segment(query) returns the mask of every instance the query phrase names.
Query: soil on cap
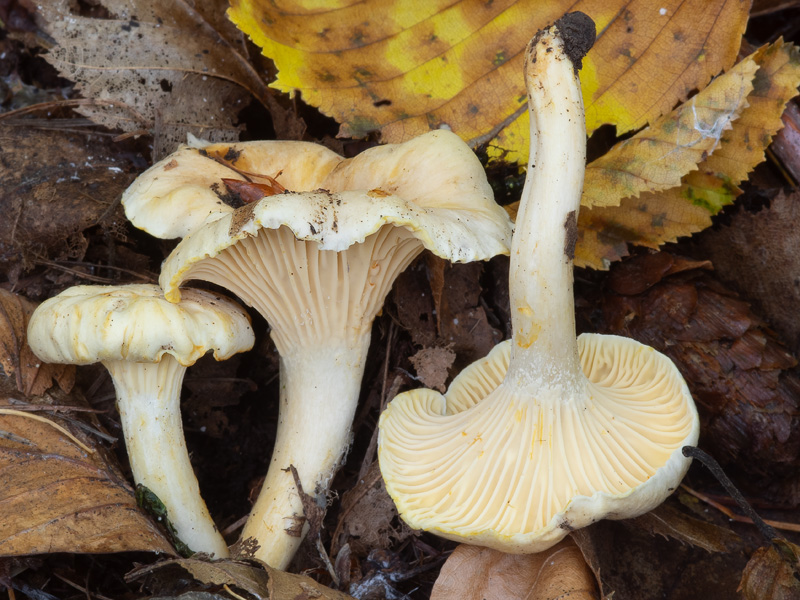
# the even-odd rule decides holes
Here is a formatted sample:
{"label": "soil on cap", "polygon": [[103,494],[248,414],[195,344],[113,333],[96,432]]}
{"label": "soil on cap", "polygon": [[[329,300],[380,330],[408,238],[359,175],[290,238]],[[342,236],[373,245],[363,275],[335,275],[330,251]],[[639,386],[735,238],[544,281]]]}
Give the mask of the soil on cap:
{"label": "soil on cap", "polygon": [[596,27],[592,19],[584,13],[577,11],[566,14],[555,22],[564,44],[564,51],[573,64],[576,74],[582,67],[582,59],[592,47],[596,38]]}

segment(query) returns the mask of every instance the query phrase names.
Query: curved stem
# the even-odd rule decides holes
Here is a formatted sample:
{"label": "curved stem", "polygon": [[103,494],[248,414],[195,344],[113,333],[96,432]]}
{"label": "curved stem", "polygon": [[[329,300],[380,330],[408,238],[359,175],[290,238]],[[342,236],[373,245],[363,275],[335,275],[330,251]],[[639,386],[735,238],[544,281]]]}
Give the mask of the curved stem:
{"label": "curved stem", "polygon": [[577,231],[577,218],[584,176],[586,136],[580,84],[572,62],[565,53],[563,41],[556,26],[543,31],[532,40],[527,50],[525,71],[530,119],[531,145],[527,176],[518,214],[511,252],[510,273],[510,298],[514,339],[506,382],[521,389],[559,386],[563,389],[577,389],[583,377],[578,357],[575,330],[572,269]]}
{"label": "curved stem", "polygon": [[305,494],[312,496],[324,508],[332,477],[344,457],[350,442],[352,422],[357,405],[370,337],[368,333],[351,345],[299,348],[281,356],[279,421],[276,440],[269,469],[261,491],[244,528],[241,539],[255,538],[260,545],[253,555],[276,569],[285,569],[308,531],[301,499],[289,467],[295,466]]}
{"label": "curved stem", "polygon": [[136,483],[144,485],[157,495],[168,511],[167,517],[174,527],[179,538],[193,551],[212,554],[219,558],[229,556],[227,545],[216,527],[200,494],[199,486],[191,464],[184,438],[180,412],[180,391],[186,369],[170,355],[165,355],[159,363],[136,363],[125,361],[103,361],[113,379],[117,396],[117,404],[131,467]]}

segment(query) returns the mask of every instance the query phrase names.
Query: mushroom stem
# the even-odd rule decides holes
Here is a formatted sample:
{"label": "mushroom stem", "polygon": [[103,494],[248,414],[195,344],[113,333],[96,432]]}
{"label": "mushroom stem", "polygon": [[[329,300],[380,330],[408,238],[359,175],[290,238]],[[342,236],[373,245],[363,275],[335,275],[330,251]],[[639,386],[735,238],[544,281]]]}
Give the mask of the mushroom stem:
{"label": "mushroom stem", "polygon": [[565,50],[563,36],[552,27],[539,33],[528,46],[525,69],[530,119],[530,157],[512,244],[510,263],[510,301],[512,316],[513,342],[506,381],[520,388],[539,389],[543,384],[568,389],[582,389],[585,380],[579,359],[576,339],[573,292],[573,261],[577,230],[577,219],[585,171],[586,137],[582,96],[577,71]]}
{"label": "mushroom stem", "polygon": [[255,555],[274,568],[286,569],[309,528],[301,499],[289,466],[295,466],[304,492],[309,495],[322,507],[326,504],[330,481],[345,455],[350,443],[351,426],[357,405],[370,337],[368,333],[351,344],[325,348],[312,353],[302,349],[281,356],[279,420],[276,439],[268,472],[261,491],[243,531],[241,539],[255,538],[262,545]]}
{"label": "mushroom stem", "polygon": [[117,404],[135,483],[144,485],[157,495],[168,511],[167,517],[174,527],[179,539],[194,551],[206,552],[220,558],[229,556],[227,545],[216,527],[202,498],[185,443],[180,413],[180,391],[186,368],[167,353],[158,363],[133,363],[126,361],[102,361],[112,376],[117,396]]}

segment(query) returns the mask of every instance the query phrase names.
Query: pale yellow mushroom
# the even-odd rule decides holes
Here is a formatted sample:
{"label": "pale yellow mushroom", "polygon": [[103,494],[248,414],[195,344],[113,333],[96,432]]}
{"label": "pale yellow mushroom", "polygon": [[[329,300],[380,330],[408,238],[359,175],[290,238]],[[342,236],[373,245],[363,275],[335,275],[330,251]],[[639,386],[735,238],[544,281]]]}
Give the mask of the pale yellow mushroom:
{"label": "pale yellow mushroom", "polygon": [[35,354],[44,362],[82,365],[100,362],[107,368],[114,382],[120,419],[134,479],[154,492],[167,509],[169,518],[179,539],[193,551],[206,552],[219,558],[229,555],[226,543],[217,529],[202,498],[185,443],[180,412],[180,391],[186,369],[207,352],[212,351],[216,360],[224,360],[236,353],[253,348],[254,337],[249,318],[239,306],[217,294],[199,290],[184,290],[180,304],[167,302],[158,286],[141,284],[124,286],[79,286],[68,289],[38,306],[28,324],[28,342]]}
{"label": "pale yellow mushroom", "polygon": [[[480,162],[463,141],[449,131],[435,131],[403,144],[375,147],[349,160],[342,159],[324,178],[308,177],[319,190],[291,192],[292,183],[304,178],[285,169],[279,179],[290,191],[266,197],[207,223],[183,239],[163,265],[160,281],[168,300],[180,299],[179,286],[191,279],[204,279],[229,289],[265,316],[280,355],[280,410],[277,438],[266,480],[241,536],[243,540],[254,538],[261,546],[254,556],[276,568],[286,568],[302,539],[303,507],[289,466],[296,467],[303,489],[324,505],[332,476],[349,446],[351,425],[358,400],[372,324],[397,276],[425,247],[437,255],[456,262],[483,260],[508,251],[512,227],[504,211],[495,203]],[[253,161],[247,163],[247,171],[265,168]],[[247,156],[243,152],[236,165],[243,165]]]}
{"label": "pale yellow mushroom", "polygon": [[673,362],[655,350],[630,339],[590,334],[575,337],[572,267],[585,162],[585,121],[576,65],[594,41],[594,25],[585,14],[572,13],[536,35],[527,48],[525,64],[531,127],[531,154],[512,246],[509,283],[513,336],[459,375],[444,395],[428,389],[402,393],[391,402],[379,421],[379,462],[386,486],[402,517],[412,528],[427,530],[447,538],[513,553],[537,553],[557,543],[570,531],[603,518],[616,519],[637,516],[657,506],[676,488],[691,462],[681,454],[681,447],[698,442],[699,421],[689,390]]}

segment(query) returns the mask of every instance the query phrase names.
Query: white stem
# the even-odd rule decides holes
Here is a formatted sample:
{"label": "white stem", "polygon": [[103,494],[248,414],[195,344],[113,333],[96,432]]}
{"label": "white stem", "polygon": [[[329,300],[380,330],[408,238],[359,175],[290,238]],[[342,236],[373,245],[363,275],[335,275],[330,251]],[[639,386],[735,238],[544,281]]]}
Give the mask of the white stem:
{"label": "white stem", "polygon": [[582,386],[583,377],[578,357],[575,328],[572,272],[574,248],[577,232],[577,218],[584,176],[586,139],[583,106],[579,81],[572,63],[564,53],[562,39],[549,28],[533,39],[526,54],[526,75],[531,135],[530,157],[512,244],[510,268],[510,299],[512,315],[513,343],[506,382],[520,389],[543,386],[575,390]]}
{"label": "white stem", "polygon": [[168,511],[167,517],[174,527],[180,540],[195,552],[205,552],[220,558],[229,556],[227,545],[215,525],[201,496],[184,439],[180,410],[180,391],[186,369],[170,355],[165,355],[159,363],[136,363],[125,361],[103,361],[113,379],[116,391],[118,408],[135,483],[144,485],[157,495]]}
{"label": "white stem", "polygon": [[285,570],[308,530],[301,499],[289,468],[292,464],[297,471],[304,492],[312,497],[324,508],[332,477],[343,459],[350,443],[352,421],[356,410],[370,337],[368,332],[353,343],[312,348],[302,347],[281,354],[279,421],[276,440],[269,469],[261,491],[244,528],[241,539],[255,538],[260,545],[254,556],[274,568]]}

